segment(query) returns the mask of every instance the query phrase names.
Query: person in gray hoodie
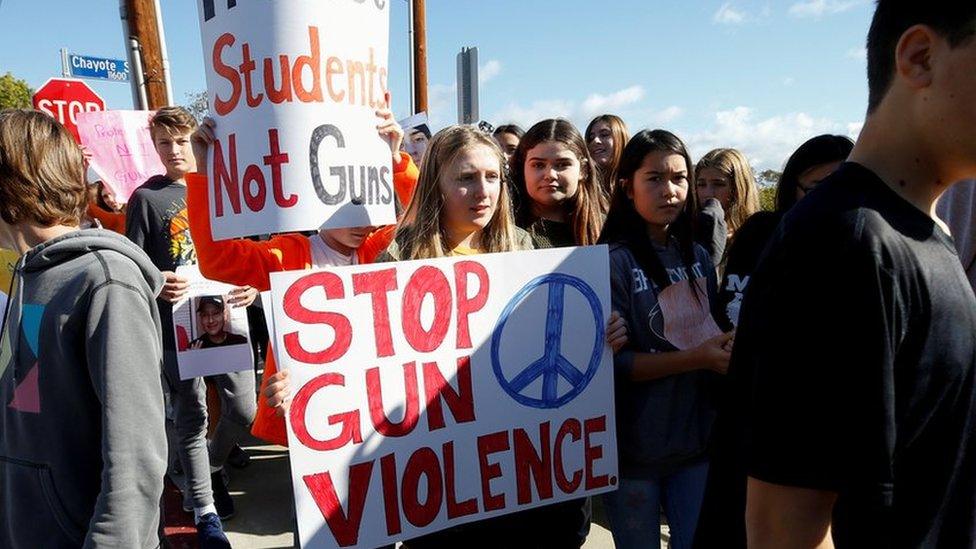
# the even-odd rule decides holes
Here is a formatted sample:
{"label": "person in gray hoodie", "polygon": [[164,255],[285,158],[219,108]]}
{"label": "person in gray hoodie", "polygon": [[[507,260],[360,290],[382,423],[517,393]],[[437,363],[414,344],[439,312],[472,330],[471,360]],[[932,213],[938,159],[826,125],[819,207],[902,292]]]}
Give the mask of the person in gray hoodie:
{"label": "person in gray hoodie", "polygon": [[50,117],[34,111],[0,110],[0,245],[21,252],[0,338],[0,547],[15,549],[86,547],[154,548],[159,546],[159,511],[166,457],[158,314],[155,299],[163,284],[162,276],[138,247],[117,234],[99,229],[77,228],[87,200],[81,154],[69,133]]}

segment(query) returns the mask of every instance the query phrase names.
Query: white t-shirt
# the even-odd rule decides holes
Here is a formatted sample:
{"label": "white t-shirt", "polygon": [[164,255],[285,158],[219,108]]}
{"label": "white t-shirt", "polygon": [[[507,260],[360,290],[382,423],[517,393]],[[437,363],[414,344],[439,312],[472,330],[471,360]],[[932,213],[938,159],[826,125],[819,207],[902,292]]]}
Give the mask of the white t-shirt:
{"label": "white t-shirt", "polygon": [[313,267],[317,268],[335,266],[345,266],[357,264],[357,257],[355,253],[348,256],[344,255],[328,246],[319,234],[315,234],[308,237],[310,242]]}

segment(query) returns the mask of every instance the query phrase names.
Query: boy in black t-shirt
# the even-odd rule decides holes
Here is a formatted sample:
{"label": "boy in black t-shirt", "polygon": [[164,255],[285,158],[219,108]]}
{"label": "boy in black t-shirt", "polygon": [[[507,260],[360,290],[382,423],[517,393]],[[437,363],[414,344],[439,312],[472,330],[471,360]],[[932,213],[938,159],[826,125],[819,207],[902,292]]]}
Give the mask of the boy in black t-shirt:
{"label": "boy in black t-shirt", "polygon": [[976,303],[950,239],[934,215],[934,202],[952,183],[976,175],[976,2],[938,1],[915,3],[879,0],[868,38],[869,110],[851,159],[785,216],[745,294],[729,375],[740,423],[741,455],[749,472],[745,521],[750,547],[812,547],[833,542],[838,547],[974,547],[976,533]]}

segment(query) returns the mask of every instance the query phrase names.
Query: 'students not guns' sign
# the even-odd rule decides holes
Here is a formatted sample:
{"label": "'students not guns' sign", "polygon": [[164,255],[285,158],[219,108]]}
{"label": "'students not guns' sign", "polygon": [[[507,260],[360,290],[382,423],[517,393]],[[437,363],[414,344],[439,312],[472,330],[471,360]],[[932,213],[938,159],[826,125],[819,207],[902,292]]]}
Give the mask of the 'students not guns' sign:
{"label": "'students not guns' sign", "polygon": [[384,106],[388,82],[387,58],[389,11],[387,0],[347,0],[324,2],[317,0],[198,0],[211,113],[218,125],[209,165],[213,234],[218,239],[257,234],[339,227],[385,224],[395,222],[392,162],[388,143],[377,135],[375,110]]}
{"label": "'students not guns' sign", "polygon": [[612,490],[616,487],[617,462],[614,432],[612,360],[604,338],[609,308],[608,250],[602,246],[448,258],[271,275],[277,359],[290,371],[294,397],[288,413],[290,453],[300,536],[302,547],[373,547],[467,522]]}

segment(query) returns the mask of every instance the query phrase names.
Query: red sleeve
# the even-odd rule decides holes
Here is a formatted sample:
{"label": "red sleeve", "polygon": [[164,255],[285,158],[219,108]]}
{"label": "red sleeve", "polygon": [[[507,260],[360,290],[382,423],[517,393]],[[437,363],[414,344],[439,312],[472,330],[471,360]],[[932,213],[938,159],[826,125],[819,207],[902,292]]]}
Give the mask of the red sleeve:
{"label": "red sleeve", "polygon": [[265,292],[270,289],[270,273],[291,270],[309,269],[311,265],[311,249],[307,238],[298,234],[278,235],[267,241],[256,241],[241,239],[214,241],[212,237],[206,176],[198,173],[187,174],[187,203],[190,228],[201,272],[206,278],[240,286],[248,285]]}

